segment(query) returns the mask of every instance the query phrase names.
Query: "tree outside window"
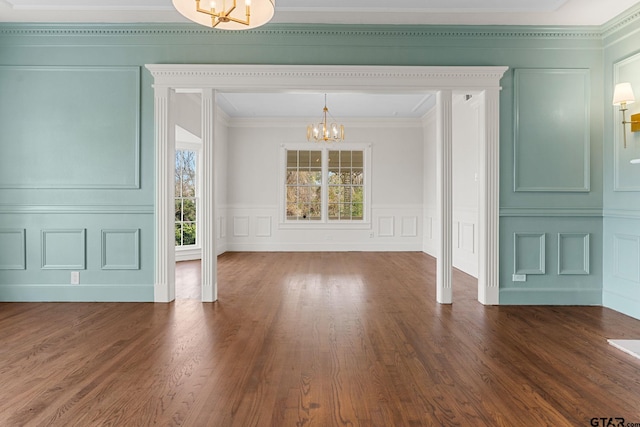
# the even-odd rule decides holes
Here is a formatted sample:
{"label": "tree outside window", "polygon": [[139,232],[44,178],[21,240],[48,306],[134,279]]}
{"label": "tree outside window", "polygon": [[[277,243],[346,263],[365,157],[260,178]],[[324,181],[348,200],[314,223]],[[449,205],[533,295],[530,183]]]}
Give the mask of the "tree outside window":
{"label": "tree outside window", "polygon": [[196,220],[197,202],[196,181],[197,151],[176,149],[175,163],[175,246],[189,246],[196,245]]}
{"label": "tree outside window", "polygon": [[285,217],[287,221],[332,222],[364,221],[365,217],[365,150],[357,150],[324,148],[313,150],[306,150],[286,149],[285,194],[285,205],[286,213]]}

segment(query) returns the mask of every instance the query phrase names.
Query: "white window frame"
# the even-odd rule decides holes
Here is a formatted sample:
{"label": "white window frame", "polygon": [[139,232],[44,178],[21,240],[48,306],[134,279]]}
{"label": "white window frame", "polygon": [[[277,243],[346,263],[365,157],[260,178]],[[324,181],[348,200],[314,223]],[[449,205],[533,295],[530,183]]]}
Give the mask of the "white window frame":
{"label": "white window frame", "polygon": [[[371,144],[367,143],[285,143],[280,146],[280,158],[278,187],[279,199],[278,207],[279,211],[279,227],[283,229],[371,229]],[[363,151],[364,185],[364,197],[363,220],[329,220],[328,215],[328,153],[335,150],[356,151]],[[322,200],[321,204],[322,212],[320,220],[289,220],[286,216],[286,182],[287,150],[312,151],[321,151],[322,159]]]}
{"label": "white window frame", "polygon": [[175,246],[176,256],[176,261],[192,260],[201,258],[201,244],[202,234],[201,217],[200,213],[202,178],[202,143],[180,141],[176,140],[175,150],[187,150],[196,152],[197,161],[196,164],[196,192],[195,196],[196,202],[196,245],[179,246]]}

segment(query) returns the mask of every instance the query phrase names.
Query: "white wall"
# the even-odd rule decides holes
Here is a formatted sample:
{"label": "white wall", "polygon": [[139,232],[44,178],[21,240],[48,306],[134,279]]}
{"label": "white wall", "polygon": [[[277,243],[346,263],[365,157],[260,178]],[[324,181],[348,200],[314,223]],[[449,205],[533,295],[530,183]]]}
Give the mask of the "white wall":
{"label": "white wall", "polygon": [[423,242],[423,251],[428,254],[435,257],[438,257],[439,244],[437,231],[440,226],[440,222],[437,207],[436,191],[437,187],[436,160],[436,109],[434,108],[427,113],[423,119],[423,138],[424,150],[423,163],[424,175],[423,198],[424,202],[423,209],[423,221],[424,225]]}
{"label": "white wall", "polygon": [[371,144],[372,213],[370,226],[366,228],[344,229],[338,227],[317,229],[281,227],[278,207],[281,147],[283,143],[306,143],[306,122],[287,120],[257,120],[237,119],[230,121],[228,132],[227,170],[228,174],[227,199],[227,249],[239,251],[295,250],[332,251],[419,251],[422,247],[423,165],[423,137],[420,122],[415,120],[362,120],[345,122],[346,141]]}
{"label": "white wall", "polygon": [[479,123],[479,96],[475,96],[467,100],[461,95],[454,95],[453,104],[453,227],[453,266],[475,277],[478,275],[478,256],[477,251],[478,229],[478,183],[477,179],[478,169]]}
{"label": "white wall", "polygon": [[[453,212],[453,266],[477,278],[478,270],[477,242],[478,236],[478,183],[476,179],[478,170],[479,118],[478,96],[465,101],[463,94],[455,94],[453,100]],[[423,251],[437,258],[439,249],[437,229],[441,226],[436,201],[436,113],[435,108],[426,114],[422,121],[424,136],[424,222]]]}
{"label": "white wall", "polygon": [[218,255],[227,251],[227,220],[228,216],[227,212],[228,188],[228,118],[222,111],[218,109],[216,115],[214,134],[214,156],[215,204],[216,226],[216,252]]}

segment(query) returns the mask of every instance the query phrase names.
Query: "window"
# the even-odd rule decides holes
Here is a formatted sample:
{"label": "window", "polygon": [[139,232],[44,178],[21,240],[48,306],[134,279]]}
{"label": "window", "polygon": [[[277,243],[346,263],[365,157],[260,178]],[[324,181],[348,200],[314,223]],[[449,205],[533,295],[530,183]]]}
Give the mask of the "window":
{"label": "window", "polygon": [[286,191],[286,218],[289,220],[321,220],[322,180],[322,151],[287,150]]}
{"label": "window", "polygon": [[175,164],[175,247],[193,246],[197,244],[197,209],[198,205],[197,190],[197,174],[198,154],[198,150],[182,149],[176,149]]}
{"label": "window", "polygon": [[285,163],[284,169],[284,190],[281,206],[284,213],[283,224],[367,224],[370,193],[368,175],[369,170],[368,163],[370,147],[363,144],[346,144],[342,143],[326,147],[310,149],[309,145],[291,144],[283,146]]}
{"label": "window", "polygon": [[329,150],[328,155],[328,214],[329,220],[363,220],[364,186],[363,151],[347,150],[343,151]]}

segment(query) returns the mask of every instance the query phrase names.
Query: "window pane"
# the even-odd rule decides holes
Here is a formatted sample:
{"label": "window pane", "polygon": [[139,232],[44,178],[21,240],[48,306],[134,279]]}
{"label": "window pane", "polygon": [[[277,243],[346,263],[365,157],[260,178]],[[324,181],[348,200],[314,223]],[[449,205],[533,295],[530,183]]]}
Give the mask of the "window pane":
{"label": "window pane", "polygon": [[196,241],[196,224],[194,223],[184,223],[183,226],[183,246],[190,245],[195,245]]}
{"label": "window pane", "polygon": [[362,220],[363,218],[363,205],[360,203],[352,203],[351,208],[352,219]]}
{"label": "window pane", "polygon": [[351,151],[340,151],[340,164],[341,168],[347,168],[351,167]]}
{"label": "window pane", "polygon": [[288,185],[293,184],[297,184],[298,176],[298,174],[296,170],[289,170],[287,171],[286,184]]}
{"label": "window pane", "polygon": [[191,221],[195,222],[196,220],[196,200],[194,199],[184,199],[183,202],[183,221]]}
{"label": "window pane", "polygon": [[352,202],[351,201],[351,188],[349,187],[345,187],[342,193],[341,198],[341,202],[348,203]]}
{"label": "window pane", "polygon": [[297,169],[298,162],[297,161],[298,151],[292,150],[287,150],[287,168],[292,168]]}
{"label": "window pane", "polygon": [[182,199],[176,199],[175,202],[175,220],[178,221],[182,221]]}
{"label": "window pane", "polygon": [[363,185],[364,181],[364,174],[362,169],[353,169],[351,174],[352,178],[351,179],[351,183],[357,185]]}
{"label": "window pane", "polygon": [[333,219],[335,220],[339,219],[339,205],[336,203],[330,203],[328,206],[328,213],[329,219]]}
{"label": "window pane", "polygon": [[352,151],[351,167],[356,168],[363,168],[364,166],[363,159],[364,155],[363,157],[364,152],[362,151]]}
{"label": "window pane", "polygon": [[182,244],[182,223],[176,221],[175,226],[175,246],[181,246]]}
{"label": "window pane", "polygon": [[331,150],[333,151],[329,151],[328,160],[329,161],[328,165],[330,169],[335,168],[337,169],[339,166],[339,151]]}

